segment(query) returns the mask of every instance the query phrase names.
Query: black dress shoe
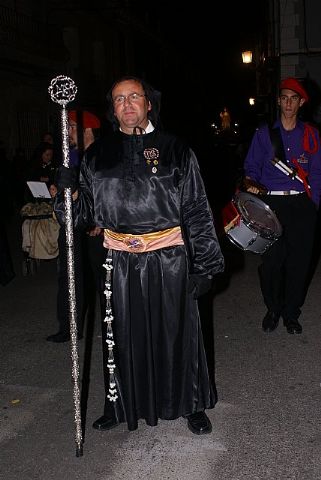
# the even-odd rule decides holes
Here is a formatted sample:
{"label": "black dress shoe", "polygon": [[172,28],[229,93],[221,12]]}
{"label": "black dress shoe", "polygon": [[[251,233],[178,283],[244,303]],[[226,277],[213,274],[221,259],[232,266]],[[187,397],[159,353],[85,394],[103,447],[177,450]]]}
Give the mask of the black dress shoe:
{"label": "black dress shoe", "polygon": [[[56,343],[61,343],[68,342],[70,339],[70,333],[68,332],[62,332],[60,331],[57,333],[49,336],[45,339],[48,341]],[[80,334],[78,334],[77,339],[80,340],[84,337]]]}
{"label": "black dress shoe", "polygon": [[114,416],[110,417],[103,415],[94,422],[92,426],[93,426],[94,429],[101,430],[108,430],[113,428],[119,425],[120,423]]}
{"label": "black dress shoe", "polygon": [[198,434],[206,434],[211,432],[212,430],[212,425],[209,419],[203,410],[202,412],[197,412],[186,416],[188,424],[188,427],[193,433]]}
{"label": "black dress shoe", "polygon": [[51,335],[50,335],[45,339],[48,341],[56,343],[62,343],[66,342],[70,340],[70,334],[68,333],[59,331],[58,333]]}
{"label": "black dress shoe", "polygon": [[265,316],[262,322],[262,330],[265,332],[270,332],[274,331],[277,327],[279,322],[280,315],[275,313],[271,311],[268,311]]}
{"label": "black dress shoe", "polygon": [[302,332],[302,327],[298,320],[286,320],[288,321],[284,321],[284,326],[285,326],[288,333],[291,334],[301,334]]}

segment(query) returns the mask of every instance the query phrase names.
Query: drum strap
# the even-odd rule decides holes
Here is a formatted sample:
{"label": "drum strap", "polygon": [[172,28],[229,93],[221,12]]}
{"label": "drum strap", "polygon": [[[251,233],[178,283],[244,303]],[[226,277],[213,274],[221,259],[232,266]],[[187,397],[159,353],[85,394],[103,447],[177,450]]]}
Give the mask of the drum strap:
{"label": "drum strap", "polygon": [[[274,155],[277,160],[281,160],[286,165],[286,159],[283,142],[282,140],[280,128],[278,127],[273,128],[269,126],[269,132],[272,146],[274,150]],[[296,159],[293,159],[292,161],[296,168],[295,168],[294,172],[301,180],[304,186],[307,195],[311,198],[311,191],[309,186],[307,177],[307,173],[298,163]]]}
{"label": "drum strap", "polygon": [[275,128],[269,127],[269,132],[272,146],[274,150],[275,157],[282,161],[282,162],[286,163],[286,159],[283,142],[282,140],[280,128],[278,127]]}

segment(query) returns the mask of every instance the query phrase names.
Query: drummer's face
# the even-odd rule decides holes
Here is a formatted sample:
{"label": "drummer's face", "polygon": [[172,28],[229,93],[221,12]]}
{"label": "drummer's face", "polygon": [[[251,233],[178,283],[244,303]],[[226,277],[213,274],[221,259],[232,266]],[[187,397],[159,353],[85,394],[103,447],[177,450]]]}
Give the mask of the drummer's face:
{"label": "drummer's face", "polygon": [[297,116],[299,108],[304,104],[305,100],[298,95],[295,91],[288,89],[282,89],[279,98],[278,102],[281,109],[281,113],[287,117]]}
{"label": "drummer's face", "polygon": [[68,127],[69,141],[70,146],[75,147],[73,146],[77,146],[77,123],[71,120],[70,119]]}

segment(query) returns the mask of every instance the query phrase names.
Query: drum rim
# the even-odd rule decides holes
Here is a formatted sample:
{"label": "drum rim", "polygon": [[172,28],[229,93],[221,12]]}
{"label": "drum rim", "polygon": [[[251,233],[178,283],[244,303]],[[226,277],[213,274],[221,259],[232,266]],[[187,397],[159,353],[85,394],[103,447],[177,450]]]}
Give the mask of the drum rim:
{"label": "drum rim", "polygon": [[[238,192],[233,196],[233,201],[242,218],[243,223],[249,228],[257,233],[254,227],[257,223],[249,219],[242,216],[244,212],[240,211],[241,209],[238,204],[237,199],[238,197],[241,201],[242,198],[248,199],[248,200],[260,205],[270,214],[277,228],[277,231],[271,233],[264,237],[268,239],[271,238],[279,238],[282,234],[283,229],[281,224],[276,215],[269,205],[268,205],[262,200],[255,195],[248,192]],[[259,232],[263,235],[261,231]]]}
{"label": "drum rim", "polygon": [[[274,232],[270,234],[268,234],[265,232],[264,236],[262,232],[259,232],[258,234],[258,230],[254,228],[256,224],[254,223],[256,222],[246,222],[244,218],[242,217],[240,221],[245,226],[252,232],[259,236],[261,238],[268,241],[271,240],[275,240],[279,238],[280,236],[278,233],[277,236]],[[230,229],[233,231],[234,229],[235,228]],[[228,231],[227,234],[229,233]]]}

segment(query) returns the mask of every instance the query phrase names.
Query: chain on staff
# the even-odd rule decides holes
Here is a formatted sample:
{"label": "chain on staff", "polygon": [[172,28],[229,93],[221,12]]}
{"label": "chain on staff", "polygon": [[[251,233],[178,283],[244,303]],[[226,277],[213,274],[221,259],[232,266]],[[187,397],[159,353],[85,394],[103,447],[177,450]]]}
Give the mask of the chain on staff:
{"label": "chain on staff", "polygon": [[[76,305],[75,282],[74,253],[73,225],[72,214],[72,193],[70,188],[66,188],[64,191],[65,216],[66,220],[65,226],[66,234],[67,258],[68,285],[69,299],[70,336],[71,340],[71,352],[73,387],[74,417],[75,423],[76,457],[83,456],[83,445],[81,419],[81,409],[79,379],[79,360],[77,338],[77,325],[76,320],[77,310]],[[63,75],[59,75],[52,80],[48,89],[51,97],[52,101],[62,106],[61,113],[61,122],[62,142],[63,164],[65,167],[69,167],[69,150],[68,127],[66,105],[70,102],[74,100],[77,92],[77,87],[72,79]]]}

